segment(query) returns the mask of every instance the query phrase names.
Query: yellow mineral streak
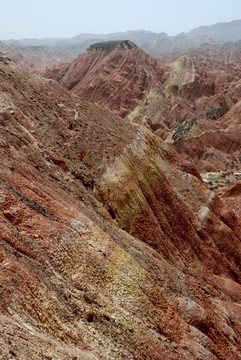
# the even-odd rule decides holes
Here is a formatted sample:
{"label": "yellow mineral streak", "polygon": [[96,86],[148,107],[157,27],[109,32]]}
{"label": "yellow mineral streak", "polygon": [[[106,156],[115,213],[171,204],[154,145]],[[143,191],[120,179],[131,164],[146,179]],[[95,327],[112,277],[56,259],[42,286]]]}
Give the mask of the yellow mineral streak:
{"label": "yellow mineral streak", "polygon": [[186,56],[181,56],[176,62],[172,64],[172,72],[169,80],[164,89],[153,89],[147,96],[144,101],[140,104],[128,115],[127,120],[132,123],[137,122],[143,125],[148,124],[148,119],[153,125],[163,120],[164,122],[167,113],[171,112],[177,107],[181,100],[177,96],[177,92],[183,88],[183,87],[192,82],[195,75],[195,69],[191,59]]}

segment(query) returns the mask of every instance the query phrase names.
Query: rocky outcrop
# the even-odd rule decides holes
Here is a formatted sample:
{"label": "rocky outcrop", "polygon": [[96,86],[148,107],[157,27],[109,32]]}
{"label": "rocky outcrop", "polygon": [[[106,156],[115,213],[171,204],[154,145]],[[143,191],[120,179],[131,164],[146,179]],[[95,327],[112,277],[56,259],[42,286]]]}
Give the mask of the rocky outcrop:
{"label": "rocky outcrop", "polygon": [[92,45],[88,48],[88,51],[103,51],[107,53],[109,53],[114,50],[117,49],[121,49],[123,50],[136,48],[137,46],[132,42],[128,40],[123,40],[125,41],[108,41],[104,42],[96,43]]}
{"label": "rocky outcrop", "polygon": [[207,124],[205,130],[201,134],[185,140],[180,139],[175,143],[173,144],[177,151],[183,155],[187,159],[192,159],[201,172],[215,171],[230,172],[230,171],[239,172],[241,167],[240,148],[241,145],[240,140],[241,131],[240,124],[240,113],[241,103],[240,101],[231,108],[224,116],[216,120],[210,120],[209,125]]}
{"label": "rocky outcrop", "polygon": [[[226,67],[221,68],[217,62],[215,69],[198,66],[198,61],[193,61],[191,57],[185,56],[181,56],[172,66],[171,74],[162,91],[155,89],[145,98],[141,104],[137,107],[128,115],[127,119],[132,122],[136,122],[144,124],[148,126],[164,139],[170,142],[179,139],[185,139],[195,137],[206,131],[216,130],[219,126],[217,123],[211,124],[210,120],[218,120],[240,99],[239,88],[240,78],[238,74],[239,67],[236,64],[235,60]],[[214,56],[213,61],[216,61]]]}
{"label": "rocky outcrop", "polygon": [[223,201],[227,203],[233,210],[237,216],[241,217],[241,211],[240,207],[241,197],[241,180],[240,182],[241,177],[241,173],[237,173],[233,175],[238,175],[238,179],[239,178],[233,185],[231,182],[232,186],[231,185],[229,189],[220,189],[219,192],[220,196],[222,197]]}
{"label": "rocky outcrop", "polygon": [[213,120],[217,120],[219,119],[226,114],[229,109],[229,108],[226,107],[223,107],[219,108],[210,110],[206,113],[206,117],[209,119]]}
{"label": "rocky outcrop", "polygon": [[240,330],[240,223],[234,214],[202,181],[196,169],[180,157],[160,139],[145,128],[130,124],[101,108],[72,95],[53,81],[45,80],[27,73],[1,56],[0,61],[0,169],[0,223],[1,231],[0,254],[0,334],[0,353],[2,358],[37,359],[49,358],[74,359],[218,359],[241,359]]}

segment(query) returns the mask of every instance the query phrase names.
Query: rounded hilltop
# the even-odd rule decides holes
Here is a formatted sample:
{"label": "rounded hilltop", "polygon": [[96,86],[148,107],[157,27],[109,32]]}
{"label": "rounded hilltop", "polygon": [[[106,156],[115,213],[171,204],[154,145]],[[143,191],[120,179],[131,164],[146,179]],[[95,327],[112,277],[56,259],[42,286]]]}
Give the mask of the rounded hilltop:
{"label": "rounded hilltop", "polygon": [[134,43],[128,40],[119,40],[117,41],[109,41],[96,43],[90,46],[87,50],[88,51],[97,51],[99,50],[109,52],[113,51],[115,49],[123,49],[123,50],[135,48],[137,47]]}

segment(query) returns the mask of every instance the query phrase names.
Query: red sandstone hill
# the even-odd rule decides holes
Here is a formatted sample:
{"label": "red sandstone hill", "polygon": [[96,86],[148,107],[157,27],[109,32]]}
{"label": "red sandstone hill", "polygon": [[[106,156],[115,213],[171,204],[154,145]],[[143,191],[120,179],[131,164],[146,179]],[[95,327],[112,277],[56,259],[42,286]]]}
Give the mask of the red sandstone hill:
{"label": "red sandstone hill", "polygon": [[178,152],[188,159],[192,158],[202,172],[214,172],[217,170],[224,172],[231,169],[237,172],[241,172],[241,101],[239,101],[228,111],[221,117],[215,117],[215,111],[213,114],[207,121],[206,128],[199,134],[195,134],[191,137],[186,139],[178,139],[174,144],[174,146]]}
{"label": "red sandstone hill", "polygon": [[180,138],[185,139],[201,133],[206,130],[210,130],[211,120],[219,120],[240,98],[240,64],[233,60],[220,65],[220,60],[216,62],[216,66],[200,66],[198,61],[188,56],[181,56],[178,60],[171,65],[172,70],[164,88],[161,92],[155,89],[150,93],[136,109],[130,113],[128,117],[129,121],[145,124],[152,128],[160,136],[164,139],[171,141],[175,141]]}
{"label": "red sandstone hill", "polygon": [[240,222],[232,211],[206,186],[195,169],[145,127],[129,124],[119,117],[98,106],[86,102],[68,92],[55,82],[30,75],[1,55],[0,60],[0,227],[1,231],[0,254],[0,353],[2,359],[50,359],[77,360],[116,359],[219,360],[241,359],[241,321]]}
{"label": "red sandstone hill", "polygon": [[127,121],[145,125],[154,131],[163,139],[169,141],[189,138],[200,134],[204,131],[212,130],[213,123],[210,119],[216,120],[222,117],[240,98],[240,65],[237,60],[241,50],[230,50],[222,51],[223,47],[216,47],[193,51],[192,56],[182,56],[173,64],[161,65],[143,51],[130,42],[109,42],[92,45],[86,53],[82,54],[70,64],[65,64],[47,69],[44,74],[47,78],[53,78],[73,92],[90,101],[102,105],[123,117],[127,115]]}
{"label": "red sandstone hill", "polygon": [[[188,54],[203,72],[206,73],[206,79],[207,87],[212,79],[214,91],[212,96],[196,97],[196,92],[194,84],[190,89],[193,93],[192,101],[190,104],[191,111],[185,113],[180,104],[177,108],[177,114],[180,119],[175,126],[174,130],[168,138],[173,144],[177,151],[183,155],[186,159],[193,161],[206,180],[218,193],[227,191],[227,187],[233,186],[241,177],[241,106],[240,102],[241,94],[241,82],[240,73],[241,65],[240,61],[241,49],[225,46],[219,47],[215,47],[208,47],[190,50]],[[236,197],[236,204],[232,202],[235,212],[240,206],[240,200]],[[198,82],[195,87],[198,88]],[[189,120],[193,117],[193,121]]]}
{"label": "red sandstone hill", "polygon": [[[240,136],[240,127],[237,121],[235,126],[227,127],[226,118],[233,119],[232,112],[241,97],[240,59],[241,49],[225,46],[210,46],[189,50],[188,55],[183,56],[170,54],[168,59],[176,59],[174,63],[161,65],[140,49],[130,42],[111,42],[96,44],[90,47],[87,52],[81,55],[72,63],[50,68],[45,72],[45,76],[56,79],[70,90],[84,98],[102,105],[126,118],[127,122],[142,124],[149,128],[164,140],[173,143],[174,147],[188,160],[194,162],[198,169],[208,181],[214,177],[218,179],[221,171],[223,177],[220,184],[210,185],[214,187],[218,186],[225,187],[232,186],[239,177],[229,176],[230,171],[240,173],[241,169]],[[240,120],[240,112],[235,110],[237,115]],[[217,174],[208,174],[210,172]]]}
{"label": "red sandstone hill", "polygon": [[79,96],[92,102],[97,103],[118,114],[124,117],[140,103],[149,93],[154,88],[161,85],[167,77],[168,73],[164,67],[149,55],[130,41],[109,41],[111,42],[100,43],[90,46],[86,52],[82,54],[76,59],[72,63],[61,65],[46,69],[45,73],[39,72],[43,76],[54,79]]}
{"label": "red sandstone hill", "polygon": [[220,118],[209,119],[210,123],[203,132],[186,139],[178,139],[173,145],[176,150],[187,160],[191,159],[202,173],[203,178],[218,195],[225,194],[223,198],[232,208],[239,217],[241,214],[241,193],[237,191],[233,197],[232,188],[236,189],[236,181],[238,189],[238,184],[241,178],[241,100],[224,115]]}

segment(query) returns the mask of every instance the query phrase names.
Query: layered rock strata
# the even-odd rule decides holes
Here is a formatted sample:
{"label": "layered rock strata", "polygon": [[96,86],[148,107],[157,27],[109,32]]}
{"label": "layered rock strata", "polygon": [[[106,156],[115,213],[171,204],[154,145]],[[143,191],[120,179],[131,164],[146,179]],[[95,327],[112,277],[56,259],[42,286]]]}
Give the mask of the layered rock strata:
{"label": "layered rock strata", "polygon": [[0,334],[0,353],[2,359],[122,359],[241,359],[240,328],[241,281],[240,264],[240,223],[234,214],[205,184],[196,170],[180,157],[159,138],[143,127],[128,124],[118,117],[71,94],[54,82],[28,74],[1,56],[0,61],[0,222],[1,232],[0,255]]}

